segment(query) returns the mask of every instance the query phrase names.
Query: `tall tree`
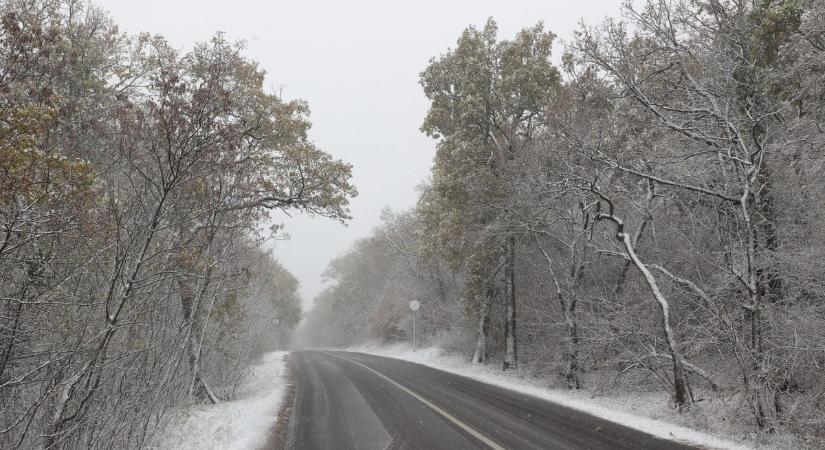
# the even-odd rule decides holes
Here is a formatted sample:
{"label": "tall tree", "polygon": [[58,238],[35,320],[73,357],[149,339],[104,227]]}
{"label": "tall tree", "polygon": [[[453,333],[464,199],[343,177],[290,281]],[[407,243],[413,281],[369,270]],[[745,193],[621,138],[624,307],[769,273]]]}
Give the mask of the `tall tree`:
{"label": "tall tree", "polygon": [[[489,286],[501,267],[506,314],[503,369],[515,368],[518,363],[517,348],[516,234],[508,222],[511,212],[512,186],[518,174],[518,158],[524,147],[533,140],[544,107],[559,81],[558,72],[549,60],[554,34],[544,31],[542,24],[521,31],[513,40],[497,41],[497,25],[491,18],[481,31],[472,27],[465,30],[454,49],[433,60],[421,76],[421,83],[432,104],[421,130],[439,141],[433,172],[433,190],[439,198],[441,225],[438,233],[441,239],[452,243],[452,253],[460,258],[481,259],[476,266],[485,268],[480,273],[485,282],[476,284],[475,292],[489,300],[494,289]],[[482,306],[479,333],[479,348],[486,340],[487,306]]]}

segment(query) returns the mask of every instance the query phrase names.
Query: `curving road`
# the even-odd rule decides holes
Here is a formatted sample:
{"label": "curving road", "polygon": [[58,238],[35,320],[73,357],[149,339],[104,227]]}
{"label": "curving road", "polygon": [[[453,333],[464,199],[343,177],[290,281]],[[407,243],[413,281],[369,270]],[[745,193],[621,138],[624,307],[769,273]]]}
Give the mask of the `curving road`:
{"label": "curving road", "polygon": [[688,449],[692,447],[659,438],[535,397],[406,361],[352,352],[301,351],[292,354],[296,391],[292,413],[286,429],[286,449],[485,449]]}

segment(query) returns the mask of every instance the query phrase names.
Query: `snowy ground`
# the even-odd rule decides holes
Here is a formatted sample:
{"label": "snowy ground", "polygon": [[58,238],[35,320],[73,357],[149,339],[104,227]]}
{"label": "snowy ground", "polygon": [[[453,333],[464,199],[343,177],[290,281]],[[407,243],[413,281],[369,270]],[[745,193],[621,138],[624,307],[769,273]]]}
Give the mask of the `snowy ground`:
{"label": "snowy ground", "polygon": [[274,352],[265,356],[259,365],[253,368],[249,378],[239,391],[237,399],[220,403],[216,405],[200,406],[192,409],[189,414],[178,418],[170,424],[156,442],[156,448],[173,450],[251,450],[261,447],[276,421],[284,390],[283,376],[285,352]]}
{"label": "snowy ground", "polygon": [[675,440],[706,448],[721,449],[747,449],[751,443],[739,443],[665,421],[653,419],[649,416],[662,417],[660,413],[662,406],[665,402],[660,395],[646,398],[598,397],[593,398],[589,392],[573,393],[569,391],[549,389],[541,384],[541,380],[519,378],[510,374],[506,375],[496,368],[488,366],[472,366],[463,358],[453,355],[445,355],[440,349],[434,348],[419,349],[414,353],[407,344],[392,346],[363,346],[348,350],[402,359],[465,376],[487,383],[507,388],[542,398],[630,427],[667,439]]}

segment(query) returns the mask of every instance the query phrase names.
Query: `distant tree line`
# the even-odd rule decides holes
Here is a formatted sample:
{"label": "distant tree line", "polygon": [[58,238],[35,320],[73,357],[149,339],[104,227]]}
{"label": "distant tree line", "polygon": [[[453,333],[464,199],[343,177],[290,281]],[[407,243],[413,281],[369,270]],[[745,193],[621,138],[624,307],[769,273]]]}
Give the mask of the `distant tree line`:
{"label": "distant tree line", "polygon": [[147,446],[172,409],[230,398],[246,370],[262,353],[287,344],[301,315],[297,280],[260,246],[278,229],[263,229],[273,211],[299,211],[343,221],[349,219],[348,200],[356,191],[349,182],[351,167],[316,148],[308,139],[308,110],[305,102],[285,100],[264,90],[264,72],[243,54],[243,46],[229,42],[220,34],[188,51],[177,51],[160,36],[122,34],[104,12],[79,0],[1,0],[0,5],[0,448],[134,448]]}
{"label": "distant tree line", "polygon": [[[431,105],[421,130],[438,142],[431,180],[423,187],[417,208],[403,214],[387,215],[382,226],[329,266],[330,286],[317,300],[302,338],[324,346],[409,337],[407,301],[421,301],[420,328],[428,339],[462,352],[478,364],[493,359],[506,370],[518,367],[553,378],[575,390],[606,375],[638,384],[654,379],[680,411],[691,410],[704,395],[724,395],[737,400],[736,418],[766,431],[784,427],[821,438],[825,432],[825,265],[825,202],[825,2],[798,0],[673,0],[625,6],[625,21],[608,20],[597,26],[582,25],[567,42],[558,67],[550,61],[554,35],[539,24],[507,40],[498,38],[495,21],[464,30],[454,48],[433,59],[419,78]],[[312,332],[323,322],[324,334]]]}

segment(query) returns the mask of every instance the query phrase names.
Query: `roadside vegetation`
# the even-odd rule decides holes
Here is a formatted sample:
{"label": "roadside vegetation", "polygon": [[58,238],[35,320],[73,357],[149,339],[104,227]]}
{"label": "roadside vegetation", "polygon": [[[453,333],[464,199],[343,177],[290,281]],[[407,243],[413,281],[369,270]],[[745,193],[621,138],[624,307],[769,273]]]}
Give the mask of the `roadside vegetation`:
{"label": "roadside vegetation", "polygon": [[243,45],[228,42],[220,35],[185,52],[174,49],[161,36],[122,34],[104,12],[79,0],[0,0],[0,448],[137,448],[147,446],[173,410],[233,398],[249,367],[268,351],[287,344],[302,314],[297,280],[261,246],[281,230],[262,228],[276,211],[303,212],[342,221],[349,219],[348,201],[355,194],[348,164],[334,159],[308,141],[308,106],[300,100],[286,100],[263,89],[264,72],[243,54]]}

